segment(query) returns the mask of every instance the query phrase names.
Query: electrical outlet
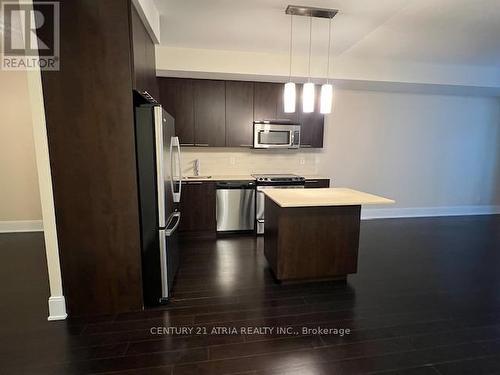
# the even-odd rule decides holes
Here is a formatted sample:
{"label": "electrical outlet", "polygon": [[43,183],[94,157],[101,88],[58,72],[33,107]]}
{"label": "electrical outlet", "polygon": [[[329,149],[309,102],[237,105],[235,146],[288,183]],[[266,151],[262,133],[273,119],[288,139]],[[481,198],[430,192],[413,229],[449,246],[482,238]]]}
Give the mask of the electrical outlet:
{"label": "electrical outlet", "polygon": [[231,165],[235,165],[236,163],[236,161],[235,157],[230,157],[230,163]]}
{"label": "electrical outlet", "polygon": [[305,165],[305,159],[304,158],[300,158],[300,165]]}

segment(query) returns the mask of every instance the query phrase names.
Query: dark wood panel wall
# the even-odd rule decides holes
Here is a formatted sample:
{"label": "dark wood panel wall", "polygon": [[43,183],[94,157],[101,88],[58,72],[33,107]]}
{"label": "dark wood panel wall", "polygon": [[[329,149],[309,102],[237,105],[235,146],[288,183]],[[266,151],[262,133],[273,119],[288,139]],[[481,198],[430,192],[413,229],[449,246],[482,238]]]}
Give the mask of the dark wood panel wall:
{"label": "dark wood panel wall", "polygon": [[133,57],[132,63],[133,65],[133,84],[135,88],[141,91],[147,91],[155,98],[159,101],[159,90],[156,75],[155,49],[154,44],[136,9],[133,5],[131,8],[131,34]]}
{"label": "dark wood panel wall", "polygon": [[[110,313],[142,309],[142,290],[140,244],[132,91],[134,86],[154,91],[156,80],[151,74],[154,70],[154,50],[137,21],[138,17],[129,0],[62,0],[61,5],[61,70],[56,72],[43,72],[42,77],[59,246],[64,290],[69,314],[79,315]],[[132,49],[132,40],[136,48]]]}

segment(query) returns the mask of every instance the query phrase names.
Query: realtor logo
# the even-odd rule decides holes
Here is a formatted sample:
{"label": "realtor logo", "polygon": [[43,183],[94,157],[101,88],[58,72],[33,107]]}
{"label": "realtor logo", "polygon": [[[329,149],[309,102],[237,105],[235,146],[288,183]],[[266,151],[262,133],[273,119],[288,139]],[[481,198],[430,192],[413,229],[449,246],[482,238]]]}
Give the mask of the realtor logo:
{"label": "realtor logo", "polygon": [[59,25],[59,1],[37,1],[31,2],[15,1],[3,1],[0,16],[0,32],[2,32],[2,45],[1,68],[5,70],[30,70],[39,68],[43,70],[59,70],[59,54],[60,50]]}

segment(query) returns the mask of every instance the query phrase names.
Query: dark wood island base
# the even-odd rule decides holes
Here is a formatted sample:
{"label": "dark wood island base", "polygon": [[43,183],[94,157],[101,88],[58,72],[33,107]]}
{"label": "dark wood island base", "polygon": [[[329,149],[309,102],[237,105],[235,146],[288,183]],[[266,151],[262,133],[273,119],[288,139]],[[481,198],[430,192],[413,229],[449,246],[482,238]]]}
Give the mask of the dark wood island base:
{"label": "dark wood island base", "polygon": [[297,207],[281,207],[266,195],[265,209],[264,253],[276,279],[283,282],[302,281],[316,281],[328,279],[339,280],[345,279],[347,275],[357,272],[357,264],[359,241],[361,205]]}

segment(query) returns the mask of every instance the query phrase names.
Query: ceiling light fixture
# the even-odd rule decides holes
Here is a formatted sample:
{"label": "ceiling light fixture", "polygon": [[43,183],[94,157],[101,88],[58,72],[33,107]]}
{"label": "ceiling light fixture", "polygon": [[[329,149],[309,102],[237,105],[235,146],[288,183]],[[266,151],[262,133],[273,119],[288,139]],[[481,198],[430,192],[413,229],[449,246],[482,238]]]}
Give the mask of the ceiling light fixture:
{"label": "ceiling light fixture", "polygon": [[284,85],[284,95],[283,99],[284,103],[284,113],[294,113],[296,104],[296,85],[292,81],[291,77],[292,67],[292,58],[293,24],[293,15],[290,15],[290,35],[289,58],[289,78],[288,82]]}
{"label": "ceiling light fixture", "polygon": [[338,13],[338,9],[329,9],[301,6],[288,5],[285,11],[286,14],[292,15],[306,16],[310,18],[309,33],[309,51],[308,74],[308,82],[303,85],[302,95],[303,105],[303,112],[309,113],[314,111],[315,91],[314,85],[311,81],[310,65],[311,63],[312,27],[312,18],[328,18],[330,22],[329,27],[328,50],[327,83],[321,86],[320,112],[325,114],[331,112],[333,97],[333,87],[329,82],[330,55],[331,35],[331,25],[333,17]]}
{"label": "ceiling light fixture", "polygon": [[303,98],[302,96],[303,104],[303,113],[310,113],[314,111],[315,88],[314,83],[311,82],[311,75],[310,71],[311,61],[312,37],[312,17],[309,17],[309,47],[308,70],[308,82],[303,85]]}
{"label": "ceiling light fixture", "polygon": [[331,33],[332,19],[330,19],[329,24],[328,50],[327,65],[326,83],[321,86],[320,105],[320,113],[327,114],[331,113],[333,98],[333,86],[329,83],[330,61],[331,37]]}

